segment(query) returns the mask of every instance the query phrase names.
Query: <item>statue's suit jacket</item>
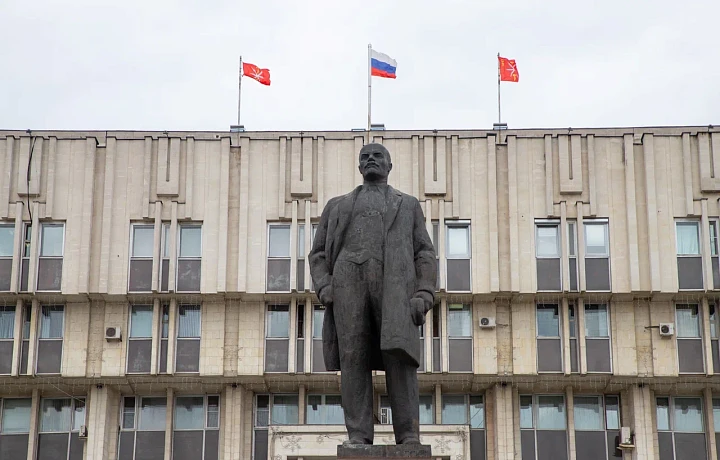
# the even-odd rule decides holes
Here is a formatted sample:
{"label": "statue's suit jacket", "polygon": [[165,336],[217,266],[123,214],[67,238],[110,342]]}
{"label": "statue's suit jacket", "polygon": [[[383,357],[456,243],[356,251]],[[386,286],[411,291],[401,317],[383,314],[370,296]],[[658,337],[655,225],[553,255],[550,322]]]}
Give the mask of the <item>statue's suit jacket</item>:
{"label": "statue's suit jacket", "polygon": [[[382,321],[379,344],[371,344],[371,369],[384,370],[380,351],[393,353],[411,365],[418,366],[420,354],[419,331],[411,319],[410,300],[418,291],[425,291],[434,300],[437,272],[435,251],[426,227],[426,223],[420,203],[416,198],[388,186],[386,211],[384,217],[384,263],[382,305]],[[309,257],[310,270],[315,290],[319,294],[324,287],[332,284],[333,268],[342,247],[345,232],[351,220],[354,204],[362,185],[347,194],[332,198],[324,208]],[[332,306],[327,306],[323,326],[323,352],[326,369],[330,371],[340,370],[339,347]]]}

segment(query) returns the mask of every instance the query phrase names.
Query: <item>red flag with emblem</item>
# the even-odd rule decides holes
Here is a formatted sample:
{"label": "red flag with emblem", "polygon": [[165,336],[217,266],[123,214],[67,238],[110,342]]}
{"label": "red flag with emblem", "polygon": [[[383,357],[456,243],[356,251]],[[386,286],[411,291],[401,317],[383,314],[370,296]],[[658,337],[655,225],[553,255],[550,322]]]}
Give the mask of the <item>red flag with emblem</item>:
{"label": "red flag with emblem", "polygon": [[243,70],[243,76],[246,76],[256,80],[262,84],[269,86],[271,83],[270,77],[270,73],[269,69],[263,69],[253,64],[242,62]]}
{"label": "red flag with emblem", "polygon": [[519,75],[515,59],[510,59],[498,56],[499,64],[500,80],[502,81],[519,82]]}

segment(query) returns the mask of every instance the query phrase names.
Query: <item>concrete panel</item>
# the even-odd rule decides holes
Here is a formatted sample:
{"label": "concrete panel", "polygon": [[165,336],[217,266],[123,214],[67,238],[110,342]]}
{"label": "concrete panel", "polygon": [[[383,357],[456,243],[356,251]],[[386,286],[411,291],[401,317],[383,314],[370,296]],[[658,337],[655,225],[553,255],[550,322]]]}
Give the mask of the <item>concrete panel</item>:
{"label": "concrete panel", "polygon": [[179,173],[180,151],[180,138],[159,137],[156,142],[157,144],[157,163],[156,192],[158,196],[177,196],[179,193]]}
{"label": "concrete panel", "polygon": [[426,195],[445,195],[447,192],[447,160],[446,156],[447,144],[448,138],[439,136],[425,136],[422,141],[423,145],[424,175],[424,191]]}
{"label": "concrete panel", "polygon": [[580,135],[557,135],[559,165],[560,169],[560,194],[581,194],[583,191],[583,184],[581,154],[581,139]]}

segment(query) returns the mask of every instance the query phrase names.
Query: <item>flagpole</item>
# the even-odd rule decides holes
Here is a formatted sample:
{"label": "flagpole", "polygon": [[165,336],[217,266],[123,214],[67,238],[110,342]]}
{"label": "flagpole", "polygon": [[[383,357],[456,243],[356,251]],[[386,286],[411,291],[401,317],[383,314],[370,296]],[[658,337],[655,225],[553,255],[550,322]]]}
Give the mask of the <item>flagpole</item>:
{"label": "flagpole", "polygon": [[239,63],[239,71],[238,94],[238,106],[237,121],[237,125],[240,125],[241,121],[241,85],[243,74],[242,56],[240,56]]}
{"label": "flagpole", "polygon": [[369,143],[369,134],[371,126],[371,102],[372,84],[371,61],[371,51],[372,49],[371,44],[368,44],[368,117],[367,121],[368,139]]}
{"label": "flagpole", "polygon": [[497,61],[498,69],[498,124],[501,124],[501,93],[500,88],[501,84],[500,65],[500,54],[499,52],[497,56],[498,58],[498,63]]}

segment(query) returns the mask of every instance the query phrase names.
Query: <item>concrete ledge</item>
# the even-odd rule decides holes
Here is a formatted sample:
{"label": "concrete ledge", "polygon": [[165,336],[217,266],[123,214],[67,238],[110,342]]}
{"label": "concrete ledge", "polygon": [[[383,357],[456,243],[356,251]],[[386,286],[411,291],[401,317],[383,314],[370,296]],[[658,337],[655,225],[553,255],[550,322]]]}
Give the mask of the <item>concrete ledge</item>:
{"label": "concrete ledge", "polygon": [[361,459],[365,460],[372,459],[401,458],[406,460],[417,459],[426,459],[431,458],[431,445],[425,445],[417,444],[415,445],[359,445],[350,447],[346,447],[341,445],[337,446],[337,458],[344,460],[352,460]]}

